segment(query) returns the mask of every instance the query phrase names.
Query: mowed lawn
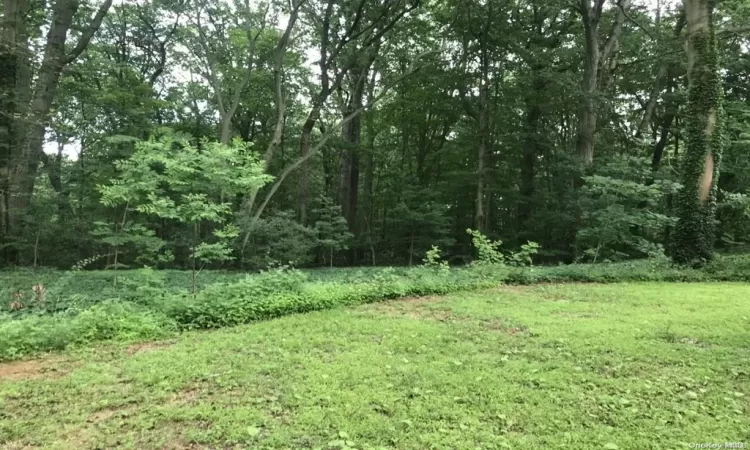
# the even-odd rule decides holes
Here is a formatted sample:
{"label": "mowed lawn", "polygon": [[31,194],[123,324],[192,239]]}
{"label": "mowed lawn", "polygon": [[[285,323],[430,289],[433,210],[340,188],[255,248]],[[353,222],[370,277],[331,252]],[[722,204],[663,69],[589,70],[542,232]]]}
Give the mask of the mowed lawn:
{"label": "mowed lawn", "polygon": [[697,443],[750,442],[750,284],[615,284],[611,285],[549,285],[514,287],[436,298],[409,299],[301,315],[224,330],[183,334],[174,341],[126,346],[113,345],[49,356],[40,360],[0,364],[0,449],[231,449],[549,449],[681,449]]}

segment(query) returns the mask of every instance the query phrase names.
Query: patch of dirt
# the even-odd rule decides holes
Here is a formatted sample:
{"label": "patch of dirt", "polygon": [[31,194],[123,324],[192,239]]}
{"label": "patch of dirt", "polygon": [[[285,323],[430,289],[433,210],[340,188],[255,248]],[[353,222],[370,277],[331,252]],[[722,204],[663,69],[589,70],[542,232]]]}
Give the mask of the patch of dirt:
{"label": "patch of dirt", "polygon": [[439,297],[417,297],[404,300],[397,300],[379,303],[368,307],[368,311],[392,317],[404,317],[419,320],[437,321],[449,324],[461,323],[479,325],[483,328],[512,335],[528,333],[529,329],[521,325],[510,323],[500,318],[492,319],[478,319],[470,316],[458,314],[448,308],[441,308],[431,303],[442,299]]}
{"label": "patch of dirt", "polygon": [[482,325],[486,328],[495,331],[506,333],[514,335],[526,333],[530,330],[524,326],[513,325],[505,322],[500,319],[491,319],[489,320],[483,320]]}
{"label": "patch of dirt", "polygon": [[199,387],[193,386],[189,386],[183,388],[171,395],[165,404],[177,406],[192,404],[195,403],[200,394],[201,390]]}
{"label": "patch of dirt", "polygon": [[441,298],[436,296],[426,296],[422,297],[409,297],[371,304],[364,307],[365,311],[373,312],[393,317],[404,316],[415,318],[425,318],[424,311],[430,311],[425,305],[441,300]]}
{"label": "patch of dirt", "polygon": [[40,449],[44,447],[35,446],[27,444],[21,441],[11,441],[3,444],[2,449],[5,450],[27,450]]}
{"label": "patch of dirt", "polygon": [[26,360],[24,361],[17,361],[4,363],[0,363],[0,380],[9,380],[13,381],[46,377],[53,378],[64,376],[68,371],[59,365],[61,361],[49,360]]}
{"label": "patch of dirt", "polygon": [[573,318],[597,318],[602,316],[599,314],[587,312],[560,312],[557,314],[564,317]]}
{"label": "patch of dirt", "polygon": [[147,342],[145,343],[134,344],[127,347],[126,353],[130,356],[136,353],[142,352],[146,352],[168,347],[172,346],[175,342]]}
{"label": "patch of dirt", "polygon": [[683,343],[681,344],[691,345],[703,348],[708,348],[709,344],[692,337],[682,337],[684,338],[680,338],[678,342]]}
{"label": "patch of dirt", "polygon": [[397,302],[414,304],[419,305],[436,301],[443,299],[437,296],[421,296],[419,297],[407,297],[392,301],[393,302]]}
{"label": "patch of dirt", "polygon": [[173,442],[163,447],[163,450],[199,450],[211,448],[195,443],[196,442],[187,443],[177,442]]}
{"label": "patch of dirt", "polygon": [[114,417],[119,416],[127,415],[135,409],[133,407],[123,406],[112,406],[95,412],[89,415],[86,422],[93,423],[97,423],[102,422]]}

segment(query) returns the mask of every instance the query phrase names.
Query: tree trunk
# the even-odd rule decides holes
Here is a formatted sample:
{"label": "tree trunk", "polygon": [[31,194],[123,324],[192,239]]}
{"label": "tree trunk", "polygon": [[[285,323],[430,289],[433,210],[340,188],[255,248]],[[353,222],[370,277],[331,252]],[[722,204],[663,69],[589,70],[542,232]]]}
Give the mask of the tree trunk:
{"label": "tree trunk", "polygon": [[[644,114],[634,136],[638,139],[646,133],[651,122],[660,95],[662,84],[666,79],[666,84],[671,89],[675,71],[674,67],[669,67],[675,63],[671,58],[664,58],[660,64],[654,83],[644,110]],[[673,31],[674,39],[679,37],[685,25],[685,14],[683,9]]]}
{"label": "tree trunk", "polygon": [[[599,37],[599,16],[588,8],[583,19],[585,35],[585,53],[582,86],[582,101],[578,117],[578,125],[576,143],[577,152],[585,167],[592,165],[593,161],[596,129],[597,125],[597,105],[599,68],[600,60]],[[587,5],[589,0],[583,0]]]}
{"label": "tree trunk", "polygon": [[[22,104],[28,100],[30,76],[25,76],[23,69],[26,57],[22,52],[28,47],[25,28],[24,17],[28,11],[28,2],[24,0],[4,0],[2,7],[3,15],[0,24],[0,242],[7,243],[12,240],[17,230],[13,225],[12,195],[15,190],[12,180],[12,176],[22,133],[21,127],[25,122],[15,119],[26,111]],[[15,247],[6,247],[0,251],[5,262],[13,262],[16,257]]]}
{"label": "tree trunk", "polygon": [[231,128],[232,116],[227,114],[223,114],[220,123],[220,143],[225,145],[229,144],[231,137]]}
{"label": "tree trunk", "polygon": [[[666,102],[664,114],[662,118],[660,135],[658,141],[655,143],[652,158],[652,169],[655,171],[659,169],[665,148],[668,142],[672,126],[679,109],[679,105],[672,99],[667,99]],[[672,93],[674,86],[673,80],[669,79],[669,91],[667,92]]]}
{"label": "tree trunk", "polygon": [[[374,260],[374,249],[372,249],[372,238],[374,214],[373,190],[374,186],[374,149],[376,136],[374,122],[374,113],[371,109],[365,117],[365,124],[366,142],[364,154],[363,199],[363,204],[365,224],[367,234],[373,255]],[[368,88],[367,100],[368,104],[372,103],[374,87],[374,79],[371,79]]]}
{"label": "tree trunk", "polygon": [[527,110],[526,115],[522,159],[520,169],[520,183],[519,187],[520,199],[518,207],[518,219],[519,233],[523,234],[529,231],[529,221],[532,215],[532,210],[534,190],[535,164],[540,152],[540,138],[539,127],[542,114],[543,95],[546,83],[536,71],[533,75],[532,88],[526,99]]}
{"label": "tree trunk", "polygon": [[598,97],[601,89],[606,88],[610,81],[613,68],[615,64],[610,64],[612,57],[617,51],[620,36],[626,17],[624,11],[629,8],[632,0],[619,0],[617,13],[605,45],[600,49],[599,33],[603,7],[605,0],[594,0],[593,5],[590,0],[580,0],[580,10],[583,20],[585,39],[585,48],[584,67],[582,83],[582,99],[578,117],[578,126],[576,140],[577,152],[585,168],[593,164],[598,115]]}
{"label": "tree trunk", "polygon": [[682,188],[677,197],[677,210],[678,222],[674,231],[673,259],[679,263],[701,263],[711,259],[713,255],[716,191],[721,157],[722,113],[722,82],[719,72],[718,54],[713,19],[714,0],[683,0],[687,20],[688,100],[686,112],[686,145],[682,165]]}
{"label": "tree trunk", "polygon": [[[346,219],[350,230],[356,237],[357,233],[357,214],[360,164],[359,166],[361,135],[361,114],[342,125],[342,139],[344,147],[344,152],[341,163],[341,174],[340,197],[343,215]],[[363,107],[363,97],[370,63],[365,67],[354,67],[350,72],[352,80],[349,99],[342,117],[346,117]]]}
{"label": "tree trunk", "polygon": [[26,0],[3,0],[4,17],[0,25],[0,77],[0,115],[8,118],[0,121],[0,189],[2,197],[0,212],[3,236],[13,239],[20,231],[22,218],[29,208],[39,163],[43,155],[44,136],[50,109],[53,102],[63,67],[73,61],[85,48],[100,25],[113,0],[105,0],[88,26],[82,32],[81,36],[73,49],[66,53],[66,39],[79,5],[78,0],[57,0],[52,6],[51,21],[47,31],[41,64],[32,89],[29,57],[28,26],[29,7]]}
{"label": "tree trunk", "polygon": [[485,71],[479,90],[479,99],[478,124],[479,142],[477,156],[477,188],[476,192],[474,225],[476,230],[484,232],[486,223],[485,200],[485,192],[486,162],[490,138],[489,98],[489,87],[487,81],[487,75]]}
{"label": "tree trunk", "polygon": [[[309,182],[310,162],[305,160],[300,168],[301,172],[298,190],[298,204],[300,223],[307,224],[307,214],[309,199]],[[308,115],[306,120],[302,128],[300,142],[300,158],[306,158],[311,148],[312,134],[313,129],[320,115],[320,108],[319,104],[315,104]]]}

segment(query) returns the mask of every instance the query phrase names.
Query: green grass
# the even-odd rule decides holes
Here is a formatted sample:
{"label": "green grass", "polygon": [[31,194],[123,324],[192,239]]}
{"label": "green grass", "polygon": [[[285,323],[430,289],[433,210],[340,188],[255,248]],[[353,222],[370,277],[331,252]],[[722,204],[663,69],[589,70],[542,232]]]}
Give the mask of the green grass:
{"label": "green grass", "polygon": [[722,283],[686,284],[648,284],[507,286],[488,291],[435,298],[408,299],[296,315],[217,331],[184,333],[170,341],[140,346],[111,345],[62,353],[43,360],[0,364],[0,449],[92,449],[96,448],[171,449],[245,448],[260,449],[492,449],[564,448],[569,449],[683,449],[694,443],[750,442],[750,307],[750,285]]}

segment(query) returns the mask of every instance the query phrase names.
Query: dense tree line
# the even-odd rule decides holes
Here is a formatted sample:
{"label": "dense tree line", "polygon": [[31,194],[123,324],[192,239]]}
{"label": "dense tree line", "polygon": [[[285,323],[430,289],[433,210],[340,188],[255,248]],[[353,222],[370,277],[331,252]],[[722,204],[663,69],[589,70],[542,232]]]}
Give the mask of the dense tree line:
{"label": "dense tree line", "polygon": [[2,0],[0,40],[0,264],[69,267],[260,267],[291,262],[298,265],[415,264],[435,245],[455,264],[471,259],[471,228],[514,249],[532,241],[540,245],[539,259],[547,262],[598,261],[670,255],[682,263],[710,260],[715,245],[731,250],[750,239],[750,11],[742,0],[616,0],[270,0],[266,1],[142,0],[130,2]]}

